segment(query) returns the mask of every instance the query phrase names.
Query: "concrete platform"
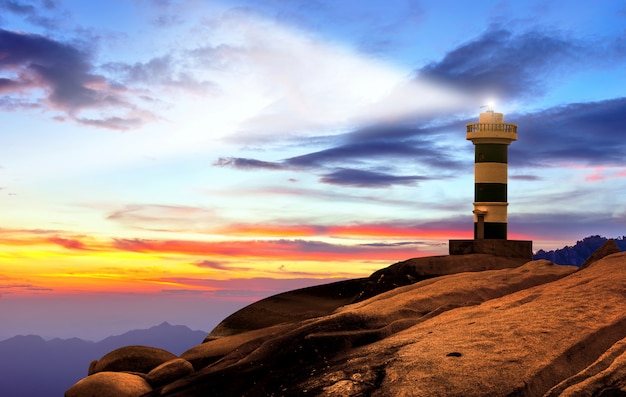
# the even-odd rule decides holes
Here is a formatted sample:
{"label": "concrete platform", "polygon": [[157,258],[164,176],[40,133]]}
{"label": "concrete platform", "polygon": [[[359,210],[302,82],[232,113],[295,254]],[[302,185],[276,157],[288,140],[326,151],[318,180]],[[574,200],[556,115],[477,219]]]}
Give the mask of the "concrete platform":
{"label": "concrete platform", "polygon": [[474,240],[449,240],[449,255],[462,255],[475,253],[488,254],[511,258],[523,258],[528,260],[532,260],[532,241],[522,240],[483,239],[478,239]]}

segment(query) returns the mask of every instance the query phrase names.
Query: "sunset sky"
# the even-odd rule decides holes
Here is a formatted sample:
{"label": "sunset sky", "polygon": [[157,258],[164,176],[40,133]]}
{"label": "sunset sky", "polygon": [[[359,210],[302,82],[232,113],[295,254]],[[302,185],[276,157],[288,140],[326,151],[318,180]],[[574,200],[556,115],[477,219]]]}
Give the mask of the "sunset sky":
{"label": "sunset sky", "polygon": [[626,234],[626,7],[625,1],[282,0],[185,1],[167,0],[0,0],[0,340],[19,334],[38,334],[48,338],[76,336],[93,340],[166,321],[208,331],[225,316],[254,301],[279,292],[345,278],[363,277],[394,262],[418,256],[446,254],[449,238],[472,238],[473,145],[465,139],[465,123],[477,121],[481,106],[493,101],[507,122],[518,124],[519,139],[509,150],[509,238],[534,240],[534,250],[559,248],[594,233],[613,238]]}

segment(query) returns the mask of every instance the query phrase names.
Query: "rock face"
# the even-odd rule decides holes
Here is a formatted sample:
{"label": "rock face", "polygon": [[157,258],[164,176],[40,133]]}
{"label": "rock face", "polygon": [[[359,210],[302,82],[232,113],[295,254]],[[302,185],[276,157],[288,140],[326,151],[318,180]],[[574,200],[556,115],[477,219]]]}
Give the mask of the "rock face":
{"label": "rock face", "polygon": [[188,362],[163,349],[146,346],[126,346],[112,351],[98,360],[94,360],[89,364],[88,375],[66,391],[65,397],[138,397],[152,390],[153,386],[160,386],[193,373],[193,366]]}
{"label": "rock face", "polygon": [[[547,396],[626,396],[626,253],[616,253],[597,260],[584,269],[555,265],[545,259],[522,264],[482,255],[431,258],[401,262],[350,285],[350,294],[333,296],[333,288],[346,292],[346,285],[329,284],[325,290],[296,291],[261,306],[278,314],[261,326],[260,320],[240,332],[234,327],[224,327],[209,336],[206,342],[189,350],[162,368],[192,365],[194,372],[180,370],[171,376],[163,369],[163,381],[152,381],[144,397],[180,397],[214,395],[279,396],[303,395],[320,396]],[[311,307],[311,313],[291,318],[285,314],[295,306]],[[234,324],[245,324],[244,311],[236,314]],[[104,396],[109,394],[66,394],[67,397]],[[90,378],[111,372],[99,372],[77,383],[70,391]],[[436,277],[437,262],[444,264]],[[316,293],[323,301],[316,305]]]}
{"label": "rock face", "polygon": [[286,322],[295,322],[330,314],[339,307],[364,300],[389,290],[425,279],[462,272],[492,270],[516,267],[528,261],[517,258],[506,258],[483,254],[469,255],[440,256],[416,258],[394,264],[373,274],[368,278],[349,280],[282,293],[249,305],[223,320],[207,337],[205,341],[220,337],[263,328]]}

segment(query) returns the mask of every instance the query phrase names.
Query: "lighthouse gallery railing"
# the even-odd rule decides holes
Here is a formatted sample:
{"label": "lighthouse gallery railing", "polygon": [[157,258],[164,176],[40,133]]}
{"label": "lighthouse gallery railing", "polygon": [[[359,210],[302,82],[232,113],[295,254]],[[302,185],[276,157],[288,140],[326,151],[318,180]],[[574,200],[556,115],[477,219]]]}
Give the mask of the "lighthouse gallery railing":
{"label": "lighthouse gallery railing", "polygon": [[504,132],[517,133],[517,125],[509,123],[471,123],[467,125],[467,132],[476,132],[495,131]]}

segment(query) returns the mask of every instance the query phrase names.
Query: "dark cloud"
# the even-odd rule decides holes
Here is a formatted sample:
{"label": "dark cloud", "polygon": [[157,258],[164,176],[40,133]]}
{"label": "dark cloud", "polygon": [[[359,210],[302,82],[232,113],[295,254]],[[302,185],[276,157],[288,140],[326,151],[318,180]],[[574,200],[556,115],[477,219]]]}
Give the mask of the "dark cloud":
{"label": "dark cloud", "polygon": [[44,16],[42,12],[55,10],[57,8],[55,4],[52,0],[26,1],[10,0],[0,0],[0,9],[22,17],[29,23],[49,29],[54,29],[58,27],[61,21],[61,19],[57,16]]}
{"label": "dark cloud", "polygon": [[519,140],[511,145],[509,161],[512,166],[538,166],[569,162],[608,165],[622,165],[626,156],[626,142],[624,130],[626,123],[626,97],[603,101],[584,103],[575,103],[548,109],[535,113],[520,115],[512,115],[508,118],[518,125]]}
{"label": "dark cloud", "polygon": [[[272,170],[288,169],[299,170],[307,170],[320,173],[320,181],[329,184],[360,187],[385,187],[397,184],[410,185],[422,180],[444,178],[450,173],[467,168],[467,164],[450,154],[447,147],[439,143],[439,136],[443,133],[442,127],[422,128],[404,121],[396,123],[383,123],[364,127],[336,137],[334,142],[324,142],[328,144],[336,143],[333,147],[273,162],[244,158],[230,157],[217,159],[214,166],[227,166],[247,170],[263,169]],[[431,174],[427,177],[419,175],[396,175],[398,168],[407,169],[427,169]],[[464,124],[457,122],[450,127],[462,132],[465,128]],[[468,156],[467,163],[472,161]]]}
{"label": "dark cloud", "polygon": [[88,55],[74,47],[37,35],[24,34],[0,29],[0,49],[4,55],[0,60],[0,70],[11,72],[16,70],[20,72],[16,77],[4,80],[4,86],[11,85],[17,85],[23,88],[50,88],[49,100],[56,106],[71,109],[94,104],[97,100],[97,93],[86,86],[90,84],[100,83],[103,79],[89,73],[91,66],[88,61]]}
{"label": "dark cloud", "polygon": [[[0,103],[1,109],[10,110],[28,105],[43,107],[66,112],[74,120],[84,124],[113,129],[124,130],[137,127],[152,117],[148,112],[138,110],[120,95],[120,86],[112,88],[104,77],[94,74],[89,51],[74,45],[57,41],[44,36],[11,31],[0,29],[0,51],[3,55],[0,59],[0,72],[6,72],[9,77],[4,77],[0,83],[0,90],[6,95]],[[120,113],[124,115],[110,116],[100,118],[79,116],[84,109]],[[45,95],[42,103],[36,100],[26,103],[22,100],[26,93],[41,94]]]}
{"label": "dark cloud", "polygon": [[217,261],[209,260],[202,260],[204,261],[195,262],[194,265],[198,267],[211,269],[215,270],[226,271],[246,271],[252,269],[249,267],[243,267],[233,266],[226,262]]}
{"label": "dark cloud", "polygon": [[517,180],[530,181],[536,181],[541,180],[543,179],[539,176],[535,175],[509,175],[509,179]]}
{"label": "dark cloud", "polygon": [[278,170],[287,168],[286,166],[280,163],[263,161],[254,159],[243,158],[233,157],[229,157],[225,158],[220,158],[212,164],[215,166],[225,167],[228,166],[239,169],[249,170],[254,169],[263,169]]}
{"label": "dark cloud", "polygon": [[368,140],[356,143],[348,143],[331,148],[287,159],[285,162],[290,165],[300,167],[318,167],[335,163],[347,163],[367,159],[378,159],[392,156],[396,158],[401,157],[430,157],[434,156],[433,150],[429,146],[416,147],[408,143],[399,141],[395,142],[380,139]]}
{"label": "dark cloud", "polygon": [[334,171],[323,176],[320,180],[325,183],[337,185],[357,187],[380,188],[398,184],[405,185],[413,185],[418,181],[427,180],[428,178],[420,176],[399,176],[391,175],[386,173],[362,170],[342,168]]}
{"label": "dark cloud", "polygon": [[433,62],[418,70],[418,77],[448,83],[457,88],[469,91],[478,98],[496,97],[500,99],[518,99],[542,93],[544,89],[544,78],[556,67],[570,63],[576,59],[582,59],[588,51],[585,45],[554,31],[530,31],[523,33],[514,33],[507,29],[492,25],[480,36],[458,47],[450,52],[439,62]]}

